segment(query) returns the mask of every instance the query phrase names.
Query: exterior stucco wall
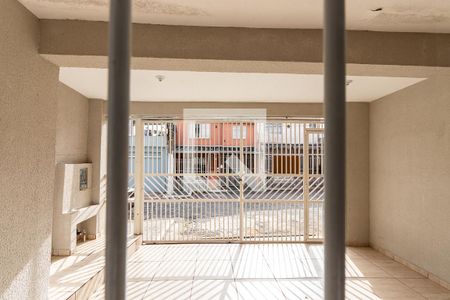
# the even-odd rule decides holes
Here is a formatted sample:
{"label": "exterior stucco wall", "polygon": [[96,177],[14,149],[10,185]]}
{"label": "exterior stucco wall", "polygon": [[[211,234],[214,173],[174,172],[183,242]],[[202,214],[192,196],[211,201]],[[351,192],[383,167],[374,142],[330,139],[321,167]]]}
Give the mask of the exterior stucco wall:
{"label": "exterior stucco wall", "polygon": [[369,243],[369,103],[347,103],[346,115],[347,119],[346,132],[346,216],[347,220],[346,225],[346,244],[352,246],[367,246]]}
{"label": "exterior stucco wall", "polygon": [[[347,103],[347,163],[347,182],[346,186],[347,192],[346,199],[347,205],[346,210],[347,214],[346,229],[346,244],[356,246],[365,246],[369,244],[369,103]],[[212,108],[216,109],[221,108],[246,108],[250,109],[259,108],[267,109],[267,117],[323,117],[323,105],[319,103],[221,103],[178,103],[174,102],[170,103],[132,102],[130,106],[130,113],[135,116],[168,117],[182,117],[184,108]]]}
{"label": "exterior stucco wall", "polygon": [[[106,199],[106,195],[100,193],[100,182],[106,180],[101,176],[105,176],[106,170],[101,171],[101,160],[106,158],[102,156],[102,131],[104,122],[103,106],[105,101],[94,99],[89,100],[89,122],[87,150],[87,154],[89,161],[91,161],[93,165],[93,174],[92,191],[93,203],[100,203]],[[103,145],[104,149],[107,145]]]}
{"label": "exterior stucco wall", "polygon": [[387,250],[402,259],[409,262],[450,283],[450,137],[450,77],[438,76],[427,80],[371,103],[370,108],[370,242],[373,246]]}
{"label": "exterior stucco wall", "polygon": [[[53,254],[58,255],[65,254],[71,252],[63,252],[75,247],[76,240],[75,239],[76,233],[69,234],[71,225],[71,219],[70,214],[63,214],[63,198],[64,164],[68,163],[71,164],[87,162],[88,121],[89,105],[89,100],[74,90],[59,82],[57,92],[56,142],[55,149],[55,188],[53,210],[52,249]],[[87,196],[83,202],[83,206],[90,205],[90,200]]]}
{"label": "exterior stucco wall", "polygon": [[[106,199],[106,131],[107,129],[103,109],[105,101],[95,99],[91,99],[89,102],[89,122],[87,149],[88,160],[92,163],[92,203],[99,204],[105,203]],[[95,233],[100,235],[105,233],[105,207],[104,205],[98,214],[98,218],[87,220],[88,232]]]}
{"label": "exterior stucco wall", "polygon": [[58,68],[42,58],[38,55],[39,31],[39,21],[15,0],[2,0],[0,4],[0,115],[0,210],[2,214],[0,221],[0,299],[46,299],[50,264],[53,195],[55,171],[55,156]]}
{"label": "exterior stucco wall", "polygon": [[67,163],[81,163],[86,162],[87,156],[88,128],[89,102],[87,98],[72,89],[61,83],[58,83],[57,117],[56,130],[56,159],[55,157],[56,163],[66,162]]}

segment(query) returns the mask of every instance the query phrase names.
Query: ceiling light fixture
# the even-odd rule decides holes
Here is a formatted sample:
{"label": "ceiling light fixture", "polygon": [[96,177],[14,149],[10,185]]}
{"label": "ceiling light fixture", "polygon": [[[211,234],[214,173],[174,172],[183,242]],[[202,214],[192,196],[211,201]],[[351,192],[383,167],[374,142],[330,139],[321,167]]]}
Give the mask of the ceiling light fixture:
{"label": "ceiling light fixture", "polygon": [[165,76],[161,75],[157,75],[155,76],[158,81],[161,82],[165,79]]}
{"label": "ceiling light fixture", "polygon": [[346,81],[346,86],[348,86],[354,81],[350,79],[349,79],[347,80]]}
{"label": "ceiling light fixture", "polygon": [[371,9],[372,12],[378,12],[383,10],[383,8],[381,7],[377,7],[379,8]]}

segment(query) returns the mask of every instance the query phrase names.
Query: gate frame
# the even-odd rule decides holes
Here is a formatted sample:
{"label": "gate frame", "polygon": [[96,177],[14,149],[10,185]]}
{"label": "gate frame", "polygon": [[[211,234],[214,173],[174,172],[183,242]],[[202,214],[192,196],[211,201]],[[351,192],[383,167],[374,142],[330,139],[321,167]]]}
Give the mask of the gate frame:
{"label": "gate frame", "polygon": [[[250,240],[245,240],[245,234],[244,215],[245,211],[244,182],[243,178],[245,174],[241,163],[239,173],[233,174],[240,177],[240,199],[233,202],[239,202],[240,208],[239,215],[239,239],[221,240],[186,240],[172,241],[168,240],[156,241],[145,241],[143,238],[143,243],[148,244],[192,244],[211,243],[222,244],[226,243],[249,244],[272,243],[323,243],[324,238],[309,238],[309,180],[310,176],[309,171],[309,135],[316,133],[325,134],[325,128],[306,128],[305,125],[303,135],[303,171],[300,177],[303,177],[303,200],[299,201],[303,204],[304,216],[304,232],[303,240],[292,241]],[[135,187],[134,232],[137,235],[144,234],[144,195],[144,179],[145,175],[144,164],[144,127],[146,122],[172,122],[184,120],[181,118],[163,118],[131,117],[135,122],[136,133],[135,140],[135,165],[134,169]],[[279,121],[280,123],[289,121],[307,124],[312,123],[324,125],[324,118],[292,118],[268,117],[267,121]],[[240,155],[240,159],[243,159],[244,150],[243,145],[244,141],[243,136],[243,129],[244,121],[240,120],[226,121],[239,123],[240,127]],[[208,120],[222,122],[225,120]],[[207,173],[201,175],[208,175]]]}
{"label": "gate frame", "polygon": [[134,234],[138,235],[143,234],[144,215],[143,211],[144,205],[144,137],[144,123],[142,118],[135,118],[135,156],[135,172],[134,176],[135,180],[135,191],[134,224]]}
{"label": "gate frame", "polygon": [[[304,242],[323,242],[324,238],[310,238],[309,235],[309,181],[310,177],[309,170],[309,138],[310,134],[325,134],[325,128],[305,128],[304,133],[303,158],[303,176],[304,198]],[[324,175],[322,169],[322,178]]]}

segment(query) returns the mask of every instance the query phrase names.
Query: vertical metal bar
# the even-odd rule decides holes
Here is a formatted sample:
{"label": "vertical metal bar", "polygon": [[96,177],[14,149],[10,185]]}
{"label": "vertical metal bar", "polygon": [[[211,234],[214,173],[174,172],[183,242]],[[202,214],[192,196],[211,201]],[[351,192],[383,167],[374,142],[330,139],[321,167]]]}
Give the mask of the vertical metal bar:
{"label": "vertical metal bar", "polygon": [[345,0],[325,0],[324,5],[324,89],[325,115],[325,234],[325,299],[329,300],[334,299],[339,300],[345,298],[345,98],[345,6]]}
{"label": "vertical metal bar", "polygon": [[144,196],[144,140],[143,124],[142,119],[136,119],[135,124],[135,164],[134,168],[135,188],[135,201],[134,232],[136,234],[142,234],[143,230],[143,218]]}
{"label": "vertical metal bar", "polygon": [[[244,238],[244,233],[246,233],[247,227],[245,227],[245,232],[244,229],[244,216],[245,212],[244,201],[244,184],[243,180],[244,180],[243,158],[243,138],[242,140],[243,132],[243,124],[241,121],[239,124],[240,131],[239,142],[239,173],[240,195],[240,241],[242,242]],[[247,218],[245,215],[245,225],[247,222]],[[231,130],[232,128],[232,123],[231,125]]]}
{"label": "vertical metal bar", "polygon": [[303,175],[304,197],[303,206],[304,210],[304,241],[308,241],[309,237],[309,183],[309,133],[310,132],[306,131],[306,125],[303,131],[304,136],[303,141]]}
{"label": "vertical metal bar", "polygon": [[[154,161],[156,156],[155,153],[155,141],[154,128],[154,124],[152,123],[148,125],[149,127],[149,135],[150,143],[149,150],[150,148],[149,155],[150,159],[149,162],[150,172],[153,176],[155,172],[155,161]],[[152,182],[152,186],[156,177],[154,177],[152,176],[151,178]]]}
{"label": "vertical metal bar", "polygon": [[127,216],[128,156],[128,130],[129,108],[130,63],[131,9],[130,0],[111,0],[110,9],[109,37],[108,120],[107,182],[107,198],[106,251],[106,269],[105,280],[107,300],[120,299],[125,299],[126,275]]}

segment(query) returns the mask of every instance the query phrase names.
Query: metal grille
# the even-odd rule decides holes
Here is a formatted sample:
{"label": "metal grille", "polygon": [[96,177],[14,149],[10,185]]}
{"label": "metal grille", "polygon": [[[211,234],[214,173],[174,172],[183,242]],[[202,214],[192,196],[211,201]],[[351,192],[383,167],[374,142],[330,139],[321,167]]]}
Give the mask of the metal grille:
{"label": "metal grille", "polygon": [[293,242],[322,239],[323,197],[323,124],[321,120],[305,121],[279,121],[275,120],[265,121],[185,121],[143,121],[143,169],[144,183],[143,224],[143,238],[145,242],[196,242],[203,241],[214,242]]}

